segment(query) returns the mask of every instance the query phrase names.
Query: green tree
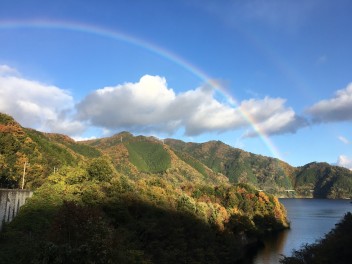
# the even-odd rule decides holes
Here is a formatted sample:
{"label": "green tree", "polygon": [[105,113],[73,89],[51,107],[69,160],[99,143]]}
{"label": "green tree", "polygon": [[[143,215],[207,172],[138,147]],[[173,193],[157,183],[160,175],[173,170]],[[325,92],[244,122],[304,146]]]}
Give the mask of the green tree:
{"label": "green tree", "polygon": [[113,167],[107,159],[103,157],[99,158],[97,158],[92,161],[89,165],[87,169],[88,175],[91,180],[102,181],[108,181],[113,177],[114,171]]}

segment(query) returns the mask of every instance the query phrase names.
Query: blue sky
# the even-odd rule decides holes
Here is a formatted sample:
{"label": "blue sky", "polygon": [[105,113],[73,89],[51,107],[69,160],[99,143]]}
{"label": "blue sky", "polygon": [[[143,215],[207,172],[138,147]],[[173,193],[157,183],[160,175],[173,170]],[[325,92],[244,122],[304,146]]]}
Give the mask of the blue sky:
{"label": "blue sky", "polygon": [[171,1],[153,0],[112,1],[104,0],[68,1],[0,0],[0,111],[14,116],[22,125],[43,131],[67,134],[76,139],[102,137],[126,130],[138,134],[177,138],[187,141],[199,142],[218,140],[254,153],[279,158],[295,166],[300,166],[313,161],[322,161],[352,168],[352,48],[352,3],[347,0],[332,1],[326,0],[226,0],[222,1],[208,0]]}

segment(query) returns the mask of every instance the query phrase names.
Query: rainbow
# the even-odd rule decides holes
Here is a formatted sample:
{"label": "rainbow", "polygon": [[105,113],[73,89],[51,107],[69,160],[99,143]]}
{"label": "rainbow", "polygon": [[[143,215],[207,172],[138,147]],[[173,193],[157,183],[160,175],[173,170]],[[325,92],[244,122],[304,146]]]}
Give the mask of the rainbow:
{"label": "rainbow", "polygon": [[282,159],[279,151],[266,134],[259,127],[249,113],[248,113],[238,105],[237,100],[218,82],[210,77],[203,71],[183,58],[162,47],[155,44],[122,32],[93,25],[70,21],[36,20],[19,21],[15,20],[0,21],[0,29],[10,29],[27,28],[31,29],[35,28],[42,29],[52,29],[73,31],[96,35],[102,37],[124,42],[139,47],[164,58],[178,65],[199,78],[202,82],[219,91],[233,102],[233,105],[238,108],[241,115],[252,127],[256,132],[275,158]]}

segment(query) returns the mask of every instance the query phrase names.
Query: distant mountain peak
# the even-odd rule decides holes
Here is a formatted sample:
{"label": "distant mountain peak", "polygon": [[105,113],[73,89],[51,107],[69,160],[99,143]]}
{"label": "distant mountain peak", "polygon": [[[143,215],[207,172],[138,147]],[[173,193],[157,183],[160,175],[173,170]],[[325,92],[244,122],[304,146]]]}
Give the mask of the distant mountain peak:
{"label": "distant mountain peak", "polygon": [[127,138],[133,137],[133,134],[127,131],[124,131],[120,132],[116,134],[115,134],[111,137],[129,137]]}

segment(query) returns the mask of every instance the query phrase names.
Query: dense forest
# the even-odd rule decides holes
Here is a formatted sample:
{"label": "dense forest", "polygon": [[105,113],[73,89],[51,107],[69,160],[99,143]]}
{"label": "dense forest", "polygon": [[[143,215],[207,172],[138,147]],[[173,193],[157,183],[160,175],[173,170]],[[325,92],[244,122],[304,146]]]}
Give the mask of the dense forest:
{"label": "dense forest", "polygon": [[48,181],[38,189],[32,199],[27,202],[13,222],[5,226],[0,239],[0,259],[5,263],[234,263],[246,258],[245,249],[255,244],[260,235],[287,227],[287,223],[284,209],[277,199],[272,196],[256,191],[245,185],[240,185],[229,187],[221,186],[214,188],[207,186],[194,186],[192,190],[183,191],[175,189],[171,184],[157,177],[132,182],[126,177],[111,174],[112,167],[102,159],[93,163],[86,168],[66,168],[59,173],[50,175]]}
{"label": "dense forest", "polygon": [[21,209],[19,213],[13,221],[4,225],[0,237],[0,263],[240,263],[248,258],[247,253],[257,247],[260,237],[268,233],[280,230],[289,226],[284,208],[275,196],[259,191],[245,183],[234,184],[230,182],[226,176],[213,170],[187,153],[174,151],[167,145],[154,138],[136,137],[126,132],[109,138],[82,143],[77,143],[65,135],[43,133],[22,127],[8,115],[0,115],[1,171],[0,181],[3,187],[18,188],[21,183],[24,164],[27,164],[25,180],[25,186],[34,190],[34,195]]}
{"label": "dense forest", "polygon": [[0,263],[241,263],[247,259],[251,250],[257,248],[262,235],[289,227],[284,208],[273,194],[287,195],[285,190],[295,188],[297,195],[334,198],[351,196],[351,171],[323,163],[312,163],[299,168],[295,168],[279,160],[246,152],[217,141],[202,143],[187,143],[172,139],[160,140],[154,137],[136,136],[124,131],[111,137],[77,142],[65,135],[46,133],[24,128],[8,115],[0,114],[0,188],[17,188],[21,186],[23,175],[25,188],[34,190],[34,194],[11,223],[5,224],[0,236]]}
{"label": "dense forest", "polygon": [[[338,166],[333,166],[326,163],[321,163],[313,162],[301,167],[294,167],[280,160],[251,153],[229,146],[219,141],[212,141],[204,143],[187,143],[179,140],[167,139],[164,141],[173,149],[183,153],[186,153],[201,162],[214,171],[225,175],[232,183],[245,183],[250,184],[256,188],[283,197],[304,197],[327,198],[352,198],[352,171]],[[296,190],[289,193],[286,190]]]}

